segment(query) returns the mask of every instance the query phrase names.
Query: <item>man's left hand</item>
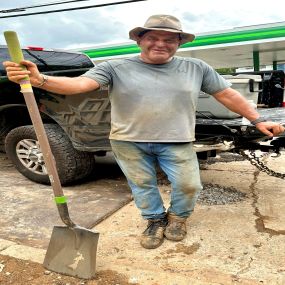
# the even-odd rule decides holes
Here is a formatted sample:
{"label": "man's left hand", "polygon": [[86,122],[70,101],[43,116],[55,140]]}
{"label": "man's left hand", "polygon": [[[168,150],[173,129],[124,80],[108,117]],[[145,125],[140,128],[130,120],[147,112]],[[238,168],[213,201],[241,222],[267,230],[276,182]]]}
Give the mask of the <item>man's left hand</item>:
{"label": "man's left hand", "polygon": [[277,136],[285,131],[285,128],[280,124],[274,122],[268,121],[266,122],[261,122],[257,124],[256,123],[256,128],[261,132],[270,137]]}

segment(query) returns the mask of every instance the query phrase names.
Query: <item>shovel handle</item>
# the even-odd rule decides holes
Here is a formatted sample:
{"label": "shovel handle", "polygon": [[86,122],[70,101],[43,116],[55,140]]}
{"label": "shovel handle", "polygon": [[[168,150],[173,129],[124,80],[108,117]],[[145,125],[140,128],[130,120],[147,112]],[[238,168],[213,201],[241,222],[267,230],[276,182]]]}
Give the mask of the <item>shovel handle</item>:
{"label": "shovel handle", "polygon": [[[30,80],[28,75],[27,77],[20,81],[21,91],[23,94],[35,132],[41,148],[49,177],[53,190],[55,198],[55,201],[57,205],[61,219],[67,225],[74,228],[74,223],[70,220],[65,196],[64,196],[56,166],[55,160],[51,150],[50,146],[44,127],[38,107],[34,95]],[[24,60],[23,54],[20,45],[16,32],[12,31],[5,31],[4,35],[8,48],[10,56],[13,62],[19,63]],[[27,68],[24,66],[21,67],[25,70]]]}

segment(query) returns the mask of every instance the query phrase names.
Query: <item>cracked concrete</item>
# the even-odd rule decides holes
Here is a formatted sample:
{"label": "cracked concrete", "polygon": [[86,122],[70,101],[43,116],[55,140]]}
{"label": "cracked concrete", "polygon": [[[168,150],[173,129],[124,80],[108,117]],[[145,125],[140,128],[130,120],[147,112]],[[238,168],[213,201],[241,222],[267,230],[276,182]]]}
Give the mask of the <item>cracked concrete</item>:
{"label": "cracked concrete", "polygon": [[[232,162],[230,168],[231,169],[222,169],[222,164],[221,162],[217,168],[217,164],[208,167],[208,170],[225,172],[232,171],[236,174],[240,174],[244,173],[244,178],[233,177],[233,184],[227,182],[227,176],[223,176],[224,180],[221,184],[228,186],[236,185],[235,180],[239,180],[238,187],[240,191],[244,191],[249,197],[251,197],[253,212],[256,217],[255,224],[256,222],[256,228],[258,232],[264,232],[270,235],[285,235],[284,226],[285,213],[284,208],[285,197],[284,195],[285,185],[284,180],[270,176],[249,165],[247,160],[243,162]],[[285,174],[284,151],[282,157],[267,159],[267,165],[274,170]],[[244,165],[244,171],[236,171],[236,168]],[[248,188],[243,184],[249,182]],[[205,178],[207,180],[206,175]]]}
{"label": "cracked concrete", "polygon": [[[259,202],[262,198],[259,197],[258,188],[258,176],[260,175],[260,171],[256,170],[253,175],[254,176],[253,181],[249,187],[251,192],[252,198],[252,206],[254,210],[254,215],[257,217],[255,221],[255,226],[258,232],[264,232],[270,235],[270,236],[277,235],[283,235],[285,234],[285,230],[275,230],[271,228],[266,227],[266,221],[269,221],[275,217],[273,209],[273,205],[272,201],[271,204],[268,198],[266,202],[267,206],[265,207],[269,208],[270,214],[271,212],[270,216],[261,214],[261,210],[259,208]],[[270,191],[277,191],[276,187],[272,187],[273,186],[272,184]]]}

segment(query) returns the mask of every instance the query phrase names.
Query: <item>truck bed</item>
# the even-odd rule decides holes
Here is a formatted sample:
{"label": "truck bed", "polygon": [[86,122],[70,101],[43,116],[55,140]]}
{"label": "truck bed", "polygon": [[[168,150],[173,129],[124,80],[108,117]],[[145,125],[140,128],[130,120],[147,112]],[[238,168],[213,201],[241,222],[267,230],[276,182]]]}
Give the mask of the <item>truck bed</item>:
{"label": "truck bed", "polygon": [[[259,131],[252,124],[246,125],[242,125],[242,118],[241,117],[232,119],[206,118],[197,118],[195,131],[196,137],[196,141],[204,142],[209,144],[218,141],[228,140],[229,141],[235,141],[237,145],[248,146],[255,141],[266,141],[269,139],[264,134]],[[266,119],[272,121],[285,125],[285,108],[279,107],[274,108],[262,108],[258,109],[259,114]],[[285,147],[285,132],[278,136],[278,143],[281,147]]]}
{"label": "truck bed", "polygon": [[[258,111],[261,116],[268,120],[276,122],[285,125],[285,107],[280,107],[276,108],[259,108]],[[196,123],[197,125],[201,125],[201,124],[210,126],[213,125],[217,125],[222,124],[230,127],[233,126],[238,126],[238,127],[242,126],[242,119],[240,116],[239,118],[229,119],[211,118],[213,119],[203,118],[197,118]],[[252,127],[254,126],[250,126],[248,127]]]}

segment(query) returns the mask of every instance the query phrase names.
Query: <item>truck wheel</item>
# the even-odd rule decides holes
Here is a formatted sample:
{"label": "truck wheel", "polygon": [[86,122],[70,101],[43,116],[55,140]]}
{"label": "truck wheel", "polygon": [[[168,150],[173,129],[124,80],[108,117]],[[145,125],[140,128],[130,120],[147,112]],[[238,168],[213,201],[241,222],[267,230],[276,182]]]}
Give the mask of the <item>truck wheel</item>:
{"label": "truck wheel", "polygon": [[[43,157],[33,126],[21,126],[10,131],[7,136],[5,142],[5,149],[8,156],[19,172],[31,180],[43,184],[50,184],[50,183]],[[95,163],[94,156],[90,153],[76,151],[73,146],[69,138],[59,126],[54,124],[45,124],[45,128],[53,154],[55,158],[58,172],[60,180],[63,185],[74,182],[87,176],[92,172]]]}

